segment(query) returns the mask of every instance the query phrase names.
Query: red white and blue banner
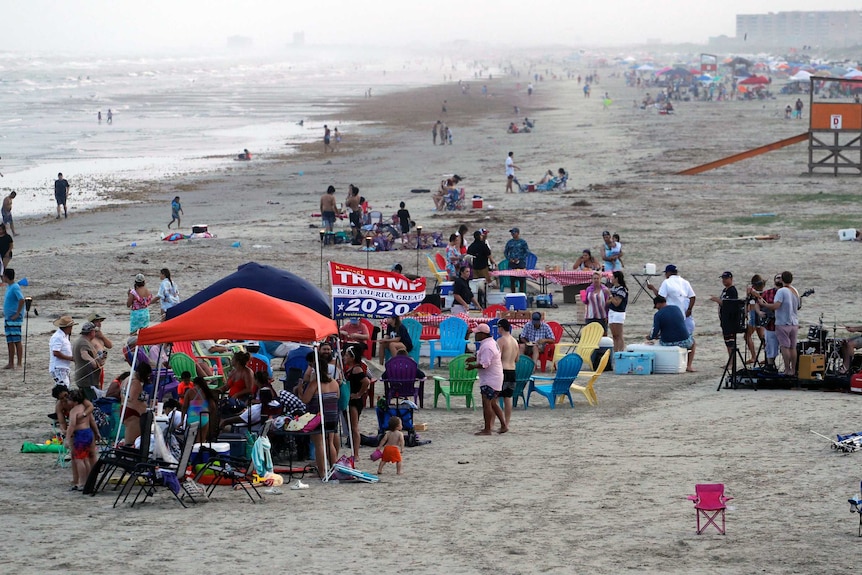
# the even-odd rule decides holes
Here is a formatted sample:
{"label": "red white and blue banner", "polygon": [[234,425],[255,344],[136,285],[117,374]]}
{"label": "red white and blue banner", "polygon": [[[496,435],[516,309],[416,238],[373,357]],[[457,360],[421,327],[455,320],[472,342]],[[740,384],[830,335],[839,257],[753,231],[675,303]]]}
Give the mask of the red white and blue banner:
{"label": "red white and blue banner", "polygon": [[330,261],[329,265],[332,290],[332,307],[334,320],[354,317],[381,318],[405,315],[421,304],[425,297],[426,278],[412,280],[398,273],[380,270],[360,268]]}

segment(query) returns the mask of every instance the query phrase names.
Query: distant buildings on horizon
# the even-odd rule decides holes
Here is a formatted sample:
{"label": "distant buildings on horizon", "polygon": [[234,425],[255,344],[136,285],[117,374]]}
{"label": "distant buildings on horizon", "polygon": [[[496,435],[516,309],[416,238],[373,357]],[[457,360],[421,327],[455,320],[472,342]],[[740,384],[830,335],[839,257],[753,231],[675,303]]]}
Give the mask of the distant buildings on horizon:
{"label": "distant buildings on horizon", "polygon": [[710,46],[731,46],[737,49],[743,46],[749,46],[753,49],[784,47],[803,49],[808,47],[829,48],[845,48],[862,44],[862,10],[849,10],[845,11],[792,11],[761,14],[737,14],[736,19],[736,38],[724,36],[710,38]]}

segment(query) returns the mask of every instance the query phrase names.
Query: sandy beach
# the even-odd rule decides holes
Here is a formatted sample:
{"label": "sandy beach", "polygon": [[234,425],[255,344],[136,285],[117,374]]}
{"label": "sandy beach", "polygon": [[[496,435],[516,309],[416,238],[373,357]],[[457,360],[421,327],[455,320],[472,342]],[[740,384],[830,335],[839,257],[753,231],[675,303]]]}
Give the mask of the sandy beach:
{"label": "sandy beach", "polygon": [[[574,80],[544,80],[528,98],[524,78],[470,81],[470,95],[462,95],[457,82],[347,102],[343,122],[369,122],[356,132],[346,131],[338,153],[323,154],[323,144],[305,144],[295,156],[273,154],[212,174],[153,185],[135,196],[136,203],[43,219],[16,221],[14,267],[40,315],[30,314],[26,385],[21,371],[0,371],[0,502],[3,572],[80,573],[113,568],[138,573],[276,569],[288,572],[346,568],[358,573],[854,573],[859,570],[842,545],[856,545],[857,517],[848,515],[846,499],[859,491],[858,455],[839,456],[808,429],[827,435],[859,431],[859,397],[850,394],[775,390],[715,391],[726,357],[713,296],[721,291],[720,273],[731,269],[741,289],[752,275],[793,271],[799,289],[817,289],[800,310],[800,336],[823,315],[824,327],[862,323],[862,304],[856,299],[859,243],[838,241],[837,229],[860,226],[857,178],[808,177],[806,144],[796,145],[694,177],[675,176],[677,171],[807,131],[807,121],[784,120],[782,110],[795,96],[763,101],[680,102],[672,117],[633,107],[645,93],[602,71],[589,100]],[[510,228],[516,224],[543,266],[573,262],[584,247],[598,248],[603,229],[621,234],[627,274],[641,272],[645,263],[675,264],[697,293],[697,374],[639,376],[602,375],[597,384],[599,407],[589,407],[582,397],[553,410],[536,395],[528,411],[515,410],[510,434],[475,438],[482,416],[454,398],[452,410],[426,408],[415,413],[432,444],[405,450],[403,477],[387,469],[378,485],[310,483],[311,489],[271,495],[255,506],[242,493],[220,488],[212,500],[186,510],[164,494],[140,508],[114,504],[110,492],[92,498],[66,492],[71,471],[54,466],[54,456],[19,454],[22,442],[46,440],[52,404],[47,366],[51,320],[68,313],[80,322],[95,309],[108,316],[104,330],[117,343],[128,333],[127,292],[136,273],[144,273],[155,291],[162,266],[170,269],[185,298],[249,261],[279,266],[319,283],[318,198],[331,183],[340,202],[351,182],[387,217],[404,201],[418,225],[449,235],[460,224],[491,229],[490,246],[499,260]],[[725,537],[711,531],[697,537],[691,501],[695,483],[723,482],[732,497]],[[437,213],[428,194],[409,194],[412,188],[433,188],[450,172],[465,176],[466,193],[484,196],[485,209]],[[560,166],[570,171],[568,191],[505,195],[504,158],[513,150],[522,184]],[[183,198],[183,228],[206,222],[216,239],[162,242],[175,194]],[[653,308],[645,296],[629,307],[625,327],[626,343],[642,343],[651,324]],[[415,272],[415,251],[370,253],[370,266],[388,270],[395,261]],[[324,259],[365,266],[366,254],[353,246],[326,246]],[[451,125],[454,144],[432,147],[431,127],[438,118]],[[559,308],[546,310],[548,319],[572,321],[576,310],[555,293]],[[532,134],[507,134],[505,126],[526,116],[537,121]],[[111,378],[125,369],[119,352],[111,354],[106,371]],[[781,234],[775,242],[731,239],[762,234]],[[364,433],[377,427],[372,411],[359,420]],[[365,447],[358,466],[374,471]],[[615,102],[604,110],[599,94],[608,91]],[[433,405],[433,385],[427,385],[426,406]],[[423,253],[418,272],[428,275]]]}

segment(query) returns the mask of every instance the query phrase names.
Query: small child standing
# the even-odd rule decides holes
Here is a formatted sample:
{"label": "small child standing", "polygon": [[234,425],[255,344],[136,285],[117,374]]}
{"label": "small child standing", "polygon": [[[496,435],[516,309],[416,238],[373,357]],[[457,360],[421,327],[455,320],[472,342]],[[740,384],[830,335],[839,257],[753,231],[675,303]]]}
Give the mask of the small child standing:
{"label": "small child standing", "polygon": [[186,391],[194,387],[191,374],[189,371],[182,371],[179,384],[177,388],[177,393],[178,397],[182,399],[185,395]]}
{"label": "small child standing", "polygon": [[78,483],[69,490],[74,491],[82,490],[89,475],[91,466],[91,452],[99,433],[93,415],[85,413],[84,398],[82,390],[76,389],[69,392],[69,401],[73,406],[69,412],[66,442],[71,443],[73,478],[77,478]]}
{"label": "small child standing", "polygon": [[402,432],[402,420],[398,417],[391,417],[388,424],[388,430],[380,441],[378,448],[382,450],[382,456],[378,466],[377,475],[381,474],[385,463],[396,463],[396,471],[398,475],[402,475],[402,451],[405,445],[404,436]]}
{"label": "small child standing", "polygon": [[179,229],[181,225],[181,221],[180,214],[183,214],[183,212],[180,201],[180,197],[177,196],[172,200],[171,205],[172,219],[168,226],[169,230],[174,221],[178,222],[177,223],[177,229]]}

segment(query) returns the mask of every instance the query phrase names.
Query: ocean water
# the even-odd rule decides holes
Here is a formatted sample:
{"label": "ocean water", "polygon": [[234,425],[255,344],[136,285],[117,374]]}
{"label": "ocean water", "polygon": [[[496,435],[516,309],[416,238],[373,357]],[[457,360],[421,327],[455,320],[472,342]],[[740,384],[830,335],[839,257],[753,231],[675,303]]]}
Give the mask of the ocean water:
{"label": "ocean water", "polygon": [[[363,97],[368,87],[376,94],[430,83],[432,75],[439,80],[440,61],[397,62],[380,60],[360,63],[327,55],[313,59],[306,53],[274,58],[238,58],[229,56],[133,58],[96,58],[0,53],[0,173],[0,193],[18,192],[13,211],[17,217],[53,213],[53,181],[61,171],[71,185],[69,205],[79,209],[120,201],[111,194],[135,189],[134,181],[168,182],[176,175],[238,167],[233,157],[247,147],[257,161],[266,161],[267,153],[288,154],[296,144],[322,138],[324,122],[345,132],[361,130],[363,126],[340,124],[337,117],[344,98]],[[113,110],[113,124],[107,124],[107,110]],[[97,112],[102,111],[102,122],[97,121]],[[307,121],[312,115],[323,119]]]}

